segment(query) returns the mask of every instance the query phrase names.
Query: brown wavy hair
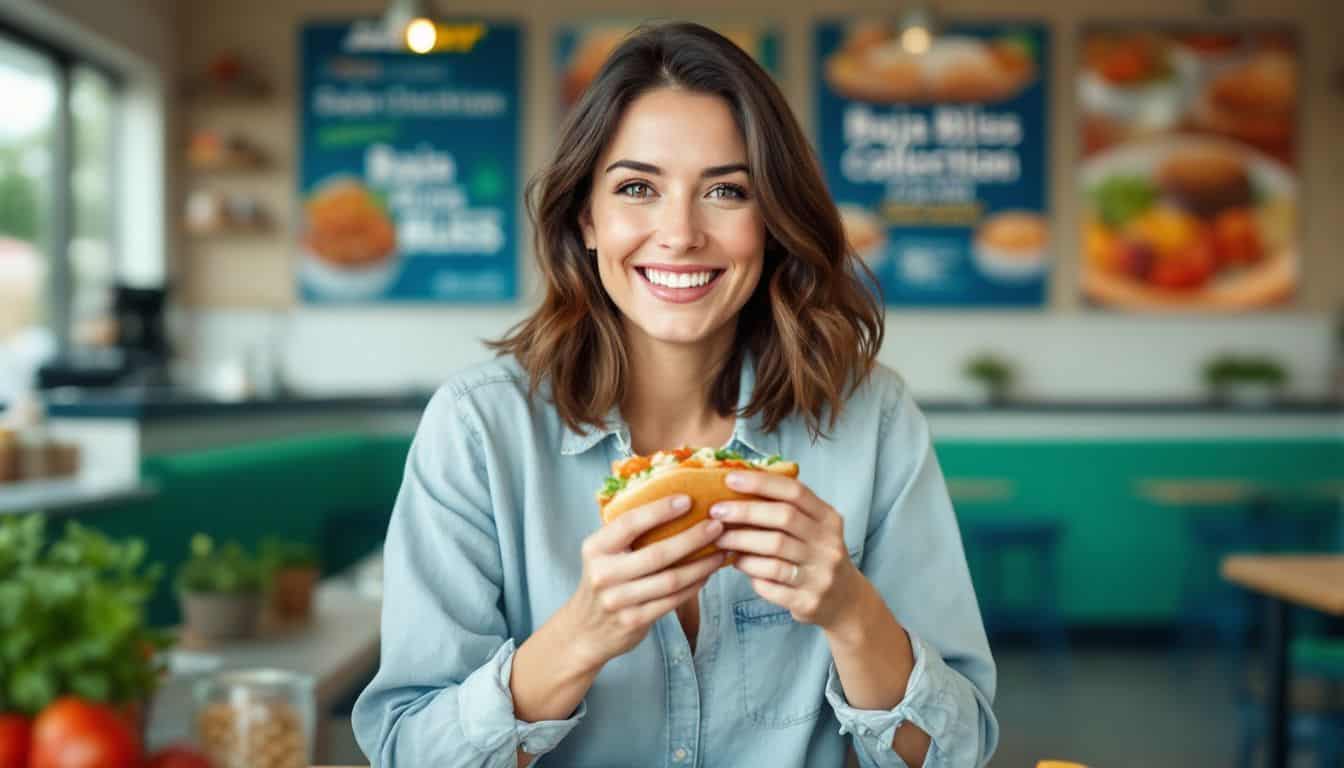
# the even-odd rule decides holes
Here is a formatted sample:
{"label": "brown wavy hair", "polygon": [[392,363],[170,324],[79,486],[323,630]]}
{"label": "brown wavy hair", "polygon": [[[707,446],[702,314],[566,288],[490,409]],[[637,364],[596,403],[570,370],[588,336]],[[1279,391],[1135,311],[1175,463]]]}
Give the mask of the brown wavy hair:
{"label": "brown wavy hair", "polygon": [[620,312],[603,287],[595,260],[586,251],[578,218],[588,204],[597,160],[610,142],[627,106],[646,91],[667,86],[718,96],[728,104],[745,141],[749,171],[767,231],[763,268],[758,287],[739,313],[733,349],[713,376],[710,405],[723,417],[736,413],[740,366],[748,353],[756,359],[757,382],[750,402],[737,416],[752,417],[761,412],[763,429],[773,432],[785,418],[801,413],[814,440],[835,425],[847,398],[871,373],[883,336],[883,304],[874,275],[848,245],[836,207],[828,193],[814,152],[775,82],[750,56],[720,34],[697,24],[673,23],[638,28],[618,46],[564,121],[552,162],[527,183],[528,216],[534,225],[534,250],[546,294],[538,309],[499,339],[484,342],[500,354],[512,353],[529,374],[532,395],[548,380],[551,399],[567,427],[580,433],[584,424],[602,428],[607,411],[624,401],[629,367]]}

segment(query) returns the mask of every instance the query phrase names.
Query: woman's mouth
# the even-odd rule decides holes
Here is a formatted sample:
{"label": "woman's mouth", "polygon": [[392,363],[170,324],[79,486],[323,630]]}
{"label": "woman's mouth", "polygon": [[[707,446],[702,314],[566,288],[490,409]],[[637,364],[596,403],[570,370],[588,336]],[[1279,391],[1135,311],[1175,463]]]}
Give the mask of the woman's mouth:
{"label": "woman's mouth", "polygon": [[709,269],[693,273],[673,272],[644,267],[635,267],[635,271],[639,274],[640,282],[658,299],[673,303],[687,303],[699,300],[711,292],[726,269]]}

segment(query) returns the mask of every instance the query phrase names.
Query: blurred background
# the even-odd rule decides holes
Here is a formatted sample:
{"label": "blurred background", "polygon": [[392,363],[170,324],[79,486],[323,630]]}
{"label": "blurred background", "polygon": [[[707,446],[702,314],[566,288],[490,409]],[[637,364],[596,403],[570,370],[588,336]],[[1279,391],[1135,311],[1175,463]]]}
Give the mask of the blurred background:
{"label": "blurred background", "polygon": [[[420,411],[448,373],[491,357],[481,344],[524,317],[539,297],[521,188],[546,161],[562,118],[621,37],[641,21],[675,15],[720,29],[773,74],[814,144],[855,250],[868,262],[888,303],[884,361],[905,375],[930,420],[999,665],[1000,767],[1058,758],[1093,765],[1340,765],[1344,748],[1344,276],[1344,5],[1332,0],[1062,0],[903,2],[490,2],[382,0],[0,0],[0,658],[0,749],[31,721],[108,710],[169,758],[239,764],[365,763],[350,737],[349,705],[377,665],[381,542]],[[111,740],[112,726],[76,737]]]}

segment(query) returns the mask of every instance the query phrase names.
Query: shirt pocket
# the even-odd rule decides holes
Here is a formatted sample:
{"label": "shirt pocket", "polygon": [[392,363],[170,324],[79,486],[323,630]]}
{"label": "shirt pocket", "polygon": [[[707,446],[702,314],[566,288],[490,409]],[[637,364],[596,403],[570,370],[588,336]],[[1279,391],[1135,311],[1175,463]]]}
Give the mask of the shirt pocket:
{"label": "shirt pocket", "polygon": [[830,658],[825,649],[824,637],[818,628],[795,621],[788,610],[758,597],[736,601],[733,611],[738,647],[739,680],[738,691],[743,716],[750,725],[762,729],[780,729],[815,720],[823,707],[825,682]]}

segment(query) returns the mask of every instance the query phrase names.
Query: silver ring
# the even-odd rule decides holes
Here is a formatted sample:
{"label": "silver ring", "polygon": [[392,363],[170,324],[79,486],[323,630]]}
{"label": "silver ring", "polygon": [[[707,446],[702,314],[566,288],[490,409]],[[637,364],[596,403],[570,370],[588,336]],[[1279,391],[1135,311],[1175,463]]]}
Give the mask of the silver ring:
{"label": "silver ring", "polygon": [[789,581],[790,584],[795,584],[797,583],[800,570],[799,565],[795,563],[793,566]]}

